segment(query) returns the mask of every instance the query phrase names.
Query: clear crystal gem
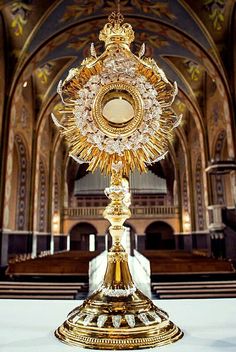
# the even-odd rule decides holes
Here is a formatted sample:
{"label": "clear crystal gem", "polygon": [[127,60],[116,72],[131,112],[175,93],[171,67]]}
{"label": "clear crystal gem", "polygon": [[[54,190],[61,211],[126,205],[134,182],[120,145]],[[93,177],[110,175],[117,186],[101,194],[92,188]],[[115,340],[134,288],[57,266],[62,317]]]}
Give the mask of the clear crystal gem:
{"label": "clear crystal gem", "polygon": [[133,314],[129,314],[125,315],[125,318],[128,324],[131,328],[135,327],[135,318]]}
{"label": "clear crystal gem", "polygon": [[158,314],[154,311],[150,311],[149,313],[148,311],[149,316],[151,316],[155,321],[160,322],[161,322],[161,319]]}
{"label": "clear crystal gem", "polygon": [[93,314],[90,314],[86,315],[86,316],[83,322],[83,325],[86,326],[92,321],[95,315]]}
{"label": "clear crystal gem", "polygon": [[72,323],[76,323],[85,315],[87,314],[83,313],[80,312],[79,314],[74,316],[72,319]]}
{"label": "clear crystal gem", "polygon": [[152,107],[153,103],[154,102],[150,99],[146,99],[144,102],[144,105],[145,109],[150,109]]}
{"label": "clear crystal gem", "polygon": [[112,316],[112,321],[113,325],[115,328],[119,328],[121,324],[121,315],[114,315],[116,316]]}
{"label": "clear crystal gem", "polygon": [[99,316],[98,317],[97,321],[97,325],[99,328],[103,327],[108,318],[108,316],[104,314],[103,314]]}
{"label": "clear crystal gem", "polygon": [[[113,289],[103,287],[103,292],[106,296],[115,297],[126,297],[132,294],[136,291],[136,287],[132,287],[125,289]],[[106,188],[106,192],[109,194],[110,193],[114,193],[125,192],[126,190],[126,189],[122,187],[122,188],[115,186],[113,187]],[[118,188],[113,188],[116,187]]]}
{"label": "clear crystal gem", "polygon": [[146,313],[140,313],[139,315],[138,313],[138,317],[144,324],[145,325],[149,325],[151,323],[148,319]]}

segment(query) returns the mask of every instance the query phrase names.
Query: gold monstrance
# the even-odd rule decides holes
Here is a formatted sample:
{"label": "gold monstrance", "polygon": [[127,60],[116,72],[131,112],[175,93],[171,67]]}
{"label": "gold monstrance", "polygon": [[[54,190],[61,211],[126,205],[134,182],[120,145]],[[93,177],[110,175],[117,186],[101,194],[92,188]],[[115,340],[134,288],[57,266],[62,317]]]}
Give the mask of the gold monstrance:
{"label": "gold monstrance", "polygon": [[143,44],[137,57],[131,52],[130,45],[134,38],[134,33],[130,24],[123,22],[123,16],[118,12],[109,15],[109,21],[100,32],[99,39],[105,42],[105,51],[97,57],[94,45],[91,45],[91,56],[85,59],[79,68],[71,69],[66,79],[58,84],[58,92],[64,105],[62,122],[60,122],[52,115],[54,122],[60,129],[67,141],[70,148],[70,155],[79,163],[89,163],[88,170],[93,171],[98,167],[105,173],[111,176],[111,185],[104,191],[110,201],[103,214],[111,224],[109,230],[113,240],[113,244],[109,252],[106,272],[101,286],[79,306],[70,312],[67,319],[55,332],[57,338],[68,344],[99,349],[135,349],[153,347],[171,343],[181,338],[183,334],[179,328],[169,320],[168,314],[157,307],[134,284],[128,266],[128,256],[121,243],[125,220],[131,216],[127,199],[129,191],[122,179],[136,168],[141,172],[145,172],[148,165],[165,157],[174,127],[178,125],[180,120],[170,107],[177,93],[177,86],[171,84],[153,59],[144,57],[145,48]]}

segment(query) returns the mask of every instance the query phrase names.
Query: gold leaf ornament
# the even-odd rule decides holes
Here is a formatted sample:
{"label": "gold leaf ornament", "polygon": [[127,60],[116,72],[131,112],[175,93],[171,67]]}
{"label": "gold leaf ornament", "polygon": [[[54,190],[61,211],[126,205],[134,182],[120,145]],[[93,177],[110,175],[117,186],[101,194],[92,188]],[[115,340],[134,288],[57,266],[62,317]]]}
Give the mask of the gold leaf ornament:
{"label": "gold leaf ornament", "polygon": [[57,124],[70,146],[70,154],[76,159],[89,163],[88,170],[93,171],[98,167],[106,174],[111,174],[113,164],[122,164],[124,174],[128,175],[130,171],[136,168],[141,172],[145,172],[147,164],[152,163],[165,157],[168,147],[168,141],[172,136],[174,127],[178,125],[179,119],[172,110],[171,105],[177,93],[177,86],[171,84],[153,59],[143,57],[146,46],[142,46],[139,56],[134,55],[130,49],[130,45],[134,38],[134,32],[130,24],[124,22],[123,16],[119,13],[112,13],[109,17],[109,21],[100,32],[99,39],[105,42],[105,50],[98,58],[93,43],[90,48],[91,56],[83,61],[81,66],[70,71],[68,76],[63,82],[59,82],[58,91],[64,105],[63,113],[67,112],[62,127]]}

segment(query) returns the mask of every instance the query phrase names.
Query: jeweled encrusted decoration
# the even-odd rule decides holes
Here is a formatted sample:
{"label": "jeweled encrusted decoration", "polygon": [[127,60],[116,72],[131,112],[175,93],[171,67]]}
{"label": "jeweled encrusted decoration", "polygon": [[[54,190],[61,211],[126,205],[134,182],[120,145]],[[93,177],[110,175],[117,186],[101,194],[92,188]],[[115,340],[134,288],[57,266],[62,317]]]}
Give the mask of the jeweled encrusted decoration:
{"label": "jeweled encrusted decoration", "polygon": [[126,297],[132,294],[136,291],[136,287],[133,287],[125,289],[117,289],[105,288],[105,286],[102,290],[103,294],[110,297]]}
{"label": "jeweled encrusted decoration", "polygon": [[97,326],[101,328],[103,327],[108,318],[108,315],[104,314],[103,314],[99,316],[98,315],[97,322]]}
{"label": "jeweled encrusted decoration", "polygon": [[122,319],[121,315],[116,315],[112,316],[112,321],[113,325],[115,328],[119,328],[121,324],[121,319]]}
{"label": "jeweled encrusted decoration", "polygon": [[85,318],[83,322],[83,325],[86,326],[94,319],[95,315],[93,314],[88,314]]}
{"label": "jeweled encrusted decoration", "polygon": [[72,313],[74,315],[72,319],[71,319],[73,323],[77,323],[80,319],[86,315],[86,313],[80,312],[80,313],[75,315]]}
{"label": "jeweled encrusted decoration", "polygon": [[[112,263],[116,263],[117,261],[120,262],[128,262],[128,254],[125,252],[117,252],[119,253],[113,252],[115,253],[110,252],[108,256],[108,261]],[[113,192],[108,192],[108,194],[109,194]],[[125,193],[126,195],[126,191],[125,189]]]}
{"label": "jeweled encrusted decoration", "polygon": [[[121,161],[124,166],[124,173],[128,173],[136,167],[141,171],[146,171],[146,165],[165,157],[168,146],[168,140],[172,139],[172,129],[179,124],[180,120],[171,109],[171,105],[177,93],[177,85],[171,85],[164,73],[157,65],[153,59],[135,56],[130,50],[129,46],[134,38],[132,27],[128,24],[121,25],[122,17],[113,15],[108,23],[100,33],[100,39],[105,41],[106,50],[99,58],[93,53],[91,57],[85,60],[80,68],[72,69],[64,82],[59,82],[58,91],[65,106],[61,111],[65,116],[62,123],[54,116],[53,121],[61,130],[70,144],[70,155],[80,162],[89,162],[88,170],[93,171],[98,166],[107,173],[111,173],[111,163]],[[117,127],[106,121],[100,108],[103,104],[99,100],[99,95],[107,94],[106,90],[112,89],[113,85],[130,87],[122,90],[133,96],[134,117],[126,124],[121,124]],[[96,101],[99,102],[96,108]]]}
{"label": "jeweled encrusted decoration", "polygon": [[[145,76],[140,76],[137,72],[137,62],[133,57],[129,58],[121,53],[114,53],[114,57],[109,57],[103,61],[103,70],[100,75],[92,76],[84,87],[78,93],[79,97],[75,102],[73,113],[76,119],[76,123],[81,132],[82,136],[86,136],[89,143],[110,154],[116,153],[123,157],[125,150],[137,150],[142,148],[143,144],[147,144],[152,136],[157,132],[160,127],[159,119],[162,113],[162,107],[158,100],[158,94],[156,90],[148,81]],[[143,100],[144,108],[143,121],[135,132],[129,136],[120,138],[120,139],[108,137],[106,133],[100,131],[93,118],[93,103],[95,98],[99,91],[100,87],[108,85],[112,83],[117,83],[119,82],[128,83],[136,87],[140,94]]]}
{"label": "jeweled encrusted decoration", "polygon": [[153,311],[149,311],[148,313],[150,317],[152,317],[155,321],[160,322],[162,321],[161,317],[155,312]]}
{"label": "jeweled encrusted decoration", "polygon": [[148,319],[146,313],[140,313],[139,315],[138,313],[138,317],[144,324],[145,325],[149,325],[151,323]]}
{"label": "jeweled encrusted decoration", "polygon": [[131,326],[131,328],[135,327],[135,318],[133,314],[127,314],[126,313],[125,318],[130,328]]}
{"label": "jeweled encrusted decoration", "polygon": [[[112,323],[114,327],[120,327],[122,319],[122,318],[125,319],[129,327],[131,328],[135,327],[136,324],[135,319],[135,315],[133,314],[125,314],[124,316],[120,315],[116,315],[112,316]],[[148,311],[150,312],[142,313],[138,314],[137,317],[144,325],[148,325],[152,323],[148,318],[147,315],[148,315],[152,318],[157,322],[161,322],[162,320],[160,316],[154,311]],[[85,317],[82,323],[85,326],[89,325],[95,318],[95,314],[88,314],[81,312],[73,318],[71,320],[74,324],[78,323],[81,318]],[[131,292],[131,290],[112,290],[115,292],[109,292],[111,297],[118,297],[127,296],[130,294],[134,293],[135,291]],[[97,326],[100,328],[104,327],[105,324],[110,316],[107,314],[102,314],[97,317]]]}

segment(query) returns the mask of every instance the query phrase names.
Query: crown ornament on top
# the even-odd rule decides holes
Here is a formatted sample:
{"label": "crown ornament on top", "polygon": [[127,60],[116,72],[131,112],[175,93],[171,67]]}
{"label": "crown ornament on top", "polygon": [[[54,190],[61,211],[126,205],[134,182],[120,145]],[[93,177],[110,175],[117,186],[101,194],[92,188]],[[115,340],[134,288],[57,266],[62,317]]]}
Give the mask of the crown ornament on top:
{"label": "crown ornament on top", "polygon": [[105,43],[105,47],[106,47],[112,44],[124,44],[130,46],[130,43],[134,41],[134,32],[131,25],[128,23],[123,23],[124,19],[123,15],[119,12],[112,12],[110,16],[108,18],[108,22],[100,32],[99,36],[99,40],[104,41]]}

